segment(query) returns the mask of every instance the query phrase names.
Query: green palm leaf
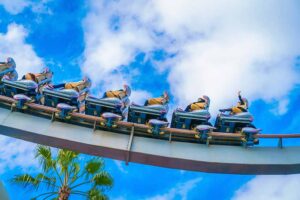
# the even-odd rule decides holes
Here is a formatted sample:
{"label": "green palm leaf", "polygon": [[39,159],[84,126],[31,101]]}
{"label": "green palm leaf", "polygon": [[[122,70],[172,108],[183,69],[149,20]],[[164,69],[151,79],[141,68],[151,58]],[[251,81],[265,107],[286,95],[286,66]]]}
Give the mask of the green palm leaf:
{"label": "green palm leaf", "polygon": [[102,169],[104,165],[103,160],[96,158],[91,160],[86,164],[85,169],[87,173],[92,175],[98,172]]}
{"label": "green palm leaf", "polygon": [[92,181],[93,181],[95,186],[106,186],[111,187],[113,184],[113,180],[109,173],[105,172],[106,171],[102,171],[102,172],[95,174],[93,178],[92,177]]}
{"label": "green palm leaf", "polygon": [[[34,175],[26,174],[14,176],[11,180],[14,183],[20,185],[25,188],[36,189],[42,189],[44,193],[41,193],[32,199],[47,199],[51,198],[55,199],[64,198],[68,199],[70,195],[80,195],[92,200],[105,200],[109,198],[103,194],[103,189],[106,187],[112,187],[114,181],[108,172],[104,171],[104,163],[102,159],[94,158],[87,162],[83,168],[80,164],[79,153],[67,150],[59,150],[55,158],[53,156],[50,147],[39,145],[36,148],[35,156],[39,161],[39,162],[42,167],[42,173],[38,173]],[[75,189],[86,188],[87,184],[91,189],[87,191],[80,191]]]}
{"label": "green palm leaf", "polygon": [[52,169],[55,164],[55,162],[56,161],[52,160],[52,155],[50,147],[43,146],[41,145],[37,145],[35,156],[35,158],[38,158],[41,165],[44,171],[46,172],[51,169]]}
{"label": "green palm leaf", "polygon": [[28,174],[25,174],[21,175],[15,175],[11,180],[13,183],[21,185],[25,188],[30,187],[32,187],[36,189],[39,187],[39,181],[35,178],[32,176]]}
{"label": "green palm leaf", "polygon": [[88,199],[91,200],[107,200],[108,198],[106,195],[102,194],[101,190],[94,188],[92,188],[92,189],[88,191]]}

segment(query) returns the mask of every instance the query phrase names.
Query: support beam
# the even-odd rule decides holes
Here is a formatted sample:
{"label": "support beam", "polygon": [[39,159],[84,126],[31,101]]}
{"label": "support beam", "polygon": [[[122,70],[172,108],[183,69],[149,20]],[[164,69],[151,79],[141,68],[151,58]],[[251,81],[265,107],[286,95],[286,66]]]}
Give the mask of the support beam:
{"label": "support beam", "polygon": [[[167,140],[135,136],[133,128],[129,135],[99,130],[93,131],[93,127],[90,128],[56,121],[53,122],[49,119],[18,112],[11,112],[7,109],[0,108],[0,134],[32,142],[59,148],[64,148],[77,151],[83,153],[125,161],[178,169],[216,173],[249,174],[289,174],[300,173],[300,147],[286,147],[281,149],[277,147],[263,147],[245,148],[238,146],[233,146],[211,145],[208,148],[205,144],[191,143],[172,141],[171,143]],[[130,157],[124,156],[130,151]]]}

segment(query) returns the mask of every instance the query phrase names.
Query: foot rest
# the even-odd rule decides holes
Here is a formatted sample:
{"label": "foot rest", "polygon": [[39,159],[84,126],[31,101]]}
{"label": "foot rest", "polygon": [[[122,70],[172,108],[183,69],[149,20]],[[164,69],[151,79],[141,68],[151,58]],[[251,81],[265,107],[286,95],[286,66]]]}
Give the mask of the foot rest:
{"label": "foot rest", "polygon": [[215,127],[208,125],[198,125],[197,127],[196,125],[196,130],[200,132],[210,131],[216,129]]}
{"label": "foot rest", "polygon": [[58,105],[57,103],[57,109],[62,110],[72,110],[76,108],[73,106],[71,106],[67,104],[63,103],[59,103]]}
{"label": "foot rest", "polygon": [[208,136],[208,132],[209,134],[212,130],[216,129],[215,127],[208,125],[198,125],[197,127],[196,125],[196,129],[195,127],[196,131],[200,134],[196,134],[195,137],[196,139],[207,140],[211,138],[211,137]]}
{"label": "foot rest", "polygon": [[150,119],[148,123],[149,125],[149,130],[148,128],[147,132],[154,135],[155,136],[162,135],[166,133],[160,129],[166,127],[167,127],[169,123],[167,122],[155,119],[151,119],[151,121]]}
{"label": "foot rest", "polygon": [[122,118],[121,116],[113,113],[107,112],[106,112],[101,115],[101,116],[104,120],[105,121],[101,121],[100,124],[101,126],[111,128],[116,128],[117,126],[117,122],[121,120]]}
{"label": "foot rest", "polygon": [[168,126],[169,123],[164,121],[155,119],[151,119],[150,121],[149,119],[149,123],[150,125],[161,126]]}
{"label": "foot rest", "polygon": [[105,119],[120,119],[123,118],[119,115],[113,113],[107,112],[104,113],[100,116]]}
{"label": "foot rest", "polygon": [[16,99],[16,103],[13,104],[12,107],[17,107],[19,109],[27,109],[27,106],[24,104],[32,100],[31,98],[23,94],[16,94],[18,95],[14,95],[13,98],[15,101]]}
{"label": "foot rest", "polygon": [[74,111],[76,108],[76,107],[68,105],[68,104],[63,103],[59,103],[56,108],[61,112],[56,113],[56,117],[63,119],[69,119],[71,118],[70,113]]}

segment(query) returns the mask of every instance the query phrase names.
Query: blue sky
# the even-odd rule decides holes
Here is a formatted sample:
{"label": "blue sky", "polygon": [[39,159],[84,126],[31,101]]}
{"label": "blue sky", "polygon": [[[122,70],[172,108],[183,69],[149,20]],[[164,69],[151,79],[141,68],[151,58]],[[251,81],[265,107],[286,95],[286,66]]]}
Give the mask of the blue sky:
{"label": "blue sky", "polygon": [[[250,110],[255,117],[255,125],[263,129],[264,133],[295,133],[300,131],[298,123],[300,112],[298,108],[300,73],[300,42],[299,38],[300,24],[299,3],[295,1],[278,2],[257,0],[250,3],[237,1],[226,2],[222,1],[209,3],[202,1],[125,1],[59,1],[47,0],[41,1],[19,0],[12,1],[0,0],[0,59],[10,56],[15,57],[19,74],[31,71],[38,71],[44,66],[49,66],[55,73],[54,82],[79,80],[85,74],[93,79],[93,95],[99,95],[106,89],[116,89],[127,83],[133,87],[132,101],[142,103],[146,97],[160,95],[164,89],[171,92],[171,108],[182,107],[204,93],[212,98],[211,113],[216,114],[218,108],[233,105],[237,100],[236,94],[239,89],[248,97],[251,103]],[[300,186],[299,176],[248,176],[200,173],[133,164],[126,166],[122,162],[106,159],[107,169],[115,178],[115,185],[108,195],[113,199],[244,199],[273,197],[283,199],[296,199],[291,194],[300,194],[293,186]],[[13,199],[28,199],[32,194],[23,192],[21,188],[10,185],[7,180],[18,171],[35,171],[37,162],[24,159],[31,157],[34,144],[0,136],[0,175]],[[281,196],[276,193],[275,186],[283,188]],[[299,141],[288,141],[290,145],[299,144]],[[264,140],[262,145],[269,145],[272,143]],[[265,192],[261,195],[262,186]],[[2,147],[11,147],[9,150]]]}

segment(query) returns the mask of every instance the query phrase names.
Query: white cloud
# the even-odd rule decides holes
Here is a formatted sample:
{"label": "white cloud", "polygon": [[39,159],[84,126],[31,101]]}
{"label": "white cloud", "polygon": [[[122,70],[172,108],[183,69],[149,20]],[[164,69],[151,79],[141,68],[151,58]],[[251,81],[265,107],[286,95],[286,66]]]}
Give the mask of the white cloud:
{"label": "white cloud", "polygon": [[172,200],[176,198],[177,199],[185,200],[189,198],[188,197],[189,192],[193,190],[202,179],[203,178],[194,178],[196,179],[192,179],[183,183],[180,183],[176,185],[171,189],[165,193],[163,194],[156,195],[152,197],[146,198],[148,200]]}
{"label": "white cloud", "polygon": [[43,0],[36,2],[35,2],[31,0],[0,0],[0,5],[2,5],[5,9],[8,12],[13,15],[15,15],[21,13],[26,8],[31,8],[33,12],[38,13],[46,13],[50,14],[52,12],[45,6],[49,1],[53,1],[51,0]]}
{"label": "white cloud", "polygon": [[1,134],[0,139],[0,174],[4,173],[7,170],[11,170],[17,167],[21,167],[21,170],[26,171],[31,168],[33,167],[37,167],[38,166],[38,162],[37,161],[34,157],[34,153],[35,145],[32,143],[26,142],[21,140],[13,139],[9,137],[3,136]]}
{"label": "white cloud", "polygon": [[[7,29],[7,33],[0,34],[0,39],[1,59],[3,62],[6,57],[12,57],[15,59],[17,66],[17,70],[19,74],[19,77],[27,72],[39,72],[43,65],[42,59],[37,56],[32,46],[26,43],[27,31],[23,26],[15,24],[10,24]],[[32,167],[36,167],[37,163],[34,157],[34,150],[35,146],[31,143],[18,140],[3,136],[0,136],[0,146],[3,148],[0,148],[0,173],[2,173],[8,169],[13,169],[18,166],[22,167],[23,170],[27,170]]]}
{"label": "white cloud", "polygon": [[275,200],[298,200],[300,196],[300,189],[299,191],[300,183],[300,175],[290,175],[286,176],[258,176],[251,180],[243,186],[237,191],[232,199],[235,200],[253,200],[251,199],[260,200],[270,199]]}
{"label": "white cloud", "polygon": [[[84,21],[85,41],[86,47],[84,53],[85,60],[83,66],[83,71],[92,78],[93,82],[97,84],[104,80],[105,85],[110,85],[118,82],[121,84],[130,78],[120,75],[117,70],[122,65],[129,64],[135,57],[138,51],[152,50],[153,46],[153,43],[149,32],[142,27],[141,29],[129,13],[129,16],[122,15],[120,21],[120,30],[116,31],[111,27],[110,22],[118,19],[114,19],[116,13],[121,12],[123,4],[123,2],[116,2],[108,3],[106,2],[90,1],[90,12]],[[126,8],[128,8],[127,4]]]}
{"label": "white cloud", "polygon": [[144,101],[152,96],[151,95],[149,92],[140,90],[136,90],[132,91],[132,93],[130,99],[132,99],[133,102],[137,104],[142,105],[146,102]]}
{"label": "white cloud", "polygon": [[30,6],[30,0],[0,0],[0,5],[3,5],[4,7],[9,13],[14,14],[14,15],[19,13],[23,11],[26,7]]}
{"label": "white cloud", "polygon": [[[127,0],[119,1],[102,2],[90,0],[90,11],[83,23],[86,47],[84,54],[83,70],[97,83],[102,82],[103,78],[107,80],[109,76],[134,60],[137,53],[142,51],[151,59],[151,52],[161,48],[170,53],[177,53],[174,57],[164,62],[159,62],[157,68],[163,68],[168,67],[170,72],[168,80],[171,86],[171,91],[175,98],[176,103],[181,106],[195,100],[199,95],[208,94],[212,100],[212,110],[216,111],[219,107],[230,106],[237,101],[236,92],[240,89],[251,101],[262,99],[267,102],[277,101],[279,106],[276,113],[281,114],[285,113],[287,109],[287,95],[299,81],[299,73],[293,68],[294,58],[300,54],[300,43],[298,36],[300,29],[300,15],[298,2],[292,0],[284,2],[264,1],[257,0],[249,2],[235,0],[227,1],[201,1],[185,0],[139,1],[132,2]],[[123,81],[130,81],[130,77],[120,73]],[[119,80],[111,79],[106,84],[112,83]],[[119,22],[114,24],[117,28],[112,26],[112,21]]]}
{"label": "white cloud", "polygon": [[28,72],[38,72],[42,69],[43,65],[43,61],[35,52],[32,46],[32,45],[26,43],[26,38],[28,34],[27,30],[22,26],[13,23],[8,26],[7,33],[3,34],[0,33],[0,40],[1,58],[0,58],[3,62],[7,57],[13,57],[16,63],[17,67],[17,71],[19,75],[19,78],[23,75]]}

